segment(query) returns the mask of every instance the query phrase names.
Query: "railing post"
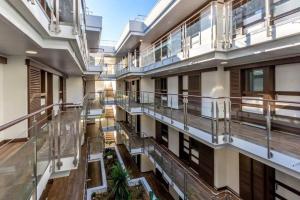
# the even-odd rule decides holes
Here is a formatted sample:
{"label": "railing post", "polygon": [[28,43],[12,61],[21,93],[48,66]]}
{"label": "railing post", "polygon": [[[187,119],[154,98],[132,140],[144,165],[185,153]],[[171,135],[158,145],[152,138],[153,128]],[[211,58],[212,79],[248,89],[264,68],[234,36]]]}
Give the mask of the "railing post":
{"label": "railing post", "polygon": [[154,118],[156,115],[156,101],[155,92],[154,95]]}
{"label": "railing post", "polygon": [[267,155],[268,159],[272,158],[273,156],[272,152],[271,151],[270,143],[271,137],[271,106],[269,100],[267,103],[267,114],[266,118],[267,130]]}
{"label": "railing post", "polygon": [[270,0],[265,0],[265,21],[266,29],[267,33],[266,31],[267,37],[268,37],[272,36],[272,32],[271,19],[271,9]]}
{"label": "railing post", "polygon": [[78,3],[77,5],[77,0],[73,0],[73,33],[74,35],[78,34],[78,30],[77,27],[78,29],[77,24],[77,7]]}
{"label": "railing post", "polygon": [[224,116],[224,134],[223,141],[227,141],[228,134],[227,129],[227,108],[225,107],[227,107],[226,103],[226,99],[224,99],[223,106],[224,106],[223,110]]}
{"label": "railing post", "polygon": [[59,171],[61,167],[62,166],[61,157],[61,127],[62,129],[61,120],[61,111],[59,110],[58,109],[57,118],[58,129],[57,134],[57,162],[56,164]]}
{"label": "railing post", "polygon": [[61,30],[60,29],[60,16],[59,18],[60,12],[59,14],[60,7],[59,3],[60,1],[59,0],[55,0],[56,7],[55,5],[56,13],[56,17],[55,15],[56,19],[56,25],[55,30],[58,34]]}
{"label": "railing post", "polygon": [[215,141],[215,139],[214,130],[215,130],[214,125],[214,117],[215,113],[214,108],[214,103],[212,100],[211,105],[211,128],[212,134],[211,132],[212,136],[212,143],[216,142]]}
{"label": "railing post", "polygon": [[187,191],[187,176],[185,172],[184,173],[184,193],[183,191],[184,195],[184,200],[188,200]]}
{"label": "railing post", "polygon": [[38,181],[37,172],[37,142],[38,128],[38,124],[36,118],[36,116],[34,116],[33,121],[33,138],[34,136],[33,145],[34,157],[33,170],[33,174],[34,178],[33,176],[34,188],[35,186],[34,191],[34,195],[36,200],[38,199],[37,192]]}
{"label": "railing post", "polygon": [[73,140],[74,138],[73,144],[74,142],[73,146],[74,144],[73,148],[74,152],[74,156],[73,163],[74,167],[77,166],[77,161],[78,163],[77,156],[77,138],[76,134],[77,136],[76,129],[76,120],[75,122],[71,123],[70,130],[71,128],[70,132],[71,130],[71,135],[73,135]]}
{"label": "railing post", "polygon": [[[149,93],[147,93],[147,103],[150,104]],[[148,114],[150,111],[149,110],[150,106],[148,108]]]}
{"label": "railing post", "polygon": [[228,134],[229,138],[228,138],[229,140],[228,141],[229,143],[233,142],[233,140],[231,130],[231,125],[232,121],[231,116],[231,111],[232,107],[231,105],[231,101],[229,98],[228,107]]}
{"label": "railing post", "polygon": [[216,128],[215,137],[216,135],[215,140],[216,144],[218,144],[218,140],[219,132],[218,134],[219,130],[219,111],[218,100],[215,102],[216,106]]}
{"label": "railing post", "polygon": [[170,101],[171,105],[171,112],[170,116],[171,120],[171,124],[175,123],[173,121],[173,99],[172,101],[173,97],[171,94],[171,103]]}
{"label": "railing post", "polygon": [[186,96],[185,95],[183,99],[184,111],[184,129],[187,130],[188,130],[188,116],[187,118],[188,110],[187,112],[188,97]]}
{"label": "railing post", "polygon": [[52,114],[51,129],[51,139],[50,137],[51,149],[50,147],[51,153],[52,167],[50,169],[53,174],[55,171],[55,130],[56,132],[55,128],[56,126],[55,122],[56,122],[54,109],[52,109],[51,114]]}

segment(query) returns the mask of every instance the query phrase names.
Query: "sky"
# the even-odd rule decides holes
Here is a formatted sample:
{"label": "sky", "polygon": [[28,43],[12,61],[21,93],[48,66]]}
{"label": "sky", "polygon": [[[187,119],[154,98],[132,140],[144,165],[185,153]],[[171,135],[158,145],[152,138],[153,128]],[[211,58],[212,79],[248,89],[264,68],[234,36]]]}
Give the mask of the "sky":
{"label": "sky", "polygon": [[102,33],[101,40],[106,41],[118,41],[121,34],[129,20],[135,19],[139,15],[146,16],[150,11],[157,1],[158,0],[86,0],[87,7],[89,12],[94,15],[99,15],[103,17],[102,28]]}

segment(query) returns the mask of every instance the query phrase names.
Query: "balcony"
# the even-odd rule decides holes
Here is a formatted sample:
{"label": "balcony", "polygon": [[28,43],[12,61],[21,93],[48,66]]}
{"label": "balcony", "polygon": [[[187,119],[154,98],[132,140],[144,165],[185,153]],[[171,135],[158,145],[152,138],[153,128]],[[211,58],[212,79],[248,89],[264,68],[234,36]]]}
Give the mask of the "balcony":
{"label": "balcony", "polygon": [[[73,6],[73,0],[66,0],[61,2],[57,1],[39,0],[33,0],[29,1],[25,0],[18,1],[10,0],[3,1],[1,7],[7,12],[4,17],[7,22],[17,28],[25,36],[27,36],[26,41],[30,41],[30,45],[26,47],[34,48],[39,53],[35,57],[49,65],[61,70],[61,63],[65,63],[66,67],[71,69],[78,65],[78,68],[72,70],[72,72],[80,73],[88,67],[88,51],[86,23],[86,17],[84,1],[79,1],[77,6]],[[63,52],[58,56],[54,50],[59,50]],[[13,37],[8,38],[8,40],[12,40]]]}
{"label": "balcony", "polygon": [[141,154],[145,154],[159,171],[163,174],[164,178],[169,184],[178,194],[182,199],[193,199],[197,200],[202,199],[240,199],[230,192],[226,190],[221,191],[217,191],[213,188],[206,184],[203,180],[199,179],[189,167],[173,155],[166,149],[160,145],[153,139],[144,134],[140,136],[129,126],[124,122],[118,122],[118,132],[119,142],[124,144],[131,155]]}
{"label": "balcony", "polygon": [[[214,66],[225,60],[234,65],[245,62],[260,61],[264,61],[267,59],[274,59],[274,53],[284,57],[294,54],[299,48],[299,43],[294,42],[299,40],[300,27],[295,25],[299,23],[299,10],[300,6],[298,1],[293,0],[270,2],[266,5],[267,1],[251,0],[246,3],[242,1],[228,1],[224,4],[214,1],[204,7],[194,15],[150,45],[146,48],[143,47],[139,53],[140,67],[121,71],[116,75],[119,77],[126,73],[128,76],[140,72],[138,75],[151,75],[166,70],[171,70],[174,72],[180,72],[180,69],[188,66],[190,70],[198,69],[203,66],[212,65]],[[247,48],[250,50],[236,51],[243,48]],[[147,34],[143,37],[147,41]],[[127,65],[131,66],[129,60]]]}
{"label": "balcony", "polygon": [[[21,142],[17,139],[13,139],[8,141],[1,141],[4,143],[0,148],[2,158],[0,164],[0,177],[1,181],[0,188],[0,199],[25,199],[34,198],[39,199],[46,184],[49,178],[57,173],[66,172],[77,168],[80,157],[80,151],[82,143],[84,139],[84,135],[86,120],[86,106],[81,107],[76,105],[66,110],[57,110],[57,106],[65,106],[63,105],[55,105],[51,114],[47,116],[39,114],[53,108],[49,106],[26,116],[20,118],[4,125],[0,126],[1,133],[6,133],[13,132],[18,124],[26,120],[32,121],[32,125],[25,131],[28,135],[27,139]],[[49,117],[52,120],[48,121]]]}
{"label": "balcony", "polygon": [[299,177],[300,170],[299,166],[300,160],[299,147],[300,137],[297,131],[300,123],[298,112],[300,106],[300,102],[287,101],[283,100],[270,100],[261,98],[249,97],[224,97],[216,98],[193,95],[181,95],[164,93],[142,92],[127,92],[117,91],[116,102],[117,105],[131,114],[144,114],[153,118],[192,136],[205,144],[214,148],[225,146],[229,144],[233,147],[266,160],[276,167],[287,169],[289,173]]}

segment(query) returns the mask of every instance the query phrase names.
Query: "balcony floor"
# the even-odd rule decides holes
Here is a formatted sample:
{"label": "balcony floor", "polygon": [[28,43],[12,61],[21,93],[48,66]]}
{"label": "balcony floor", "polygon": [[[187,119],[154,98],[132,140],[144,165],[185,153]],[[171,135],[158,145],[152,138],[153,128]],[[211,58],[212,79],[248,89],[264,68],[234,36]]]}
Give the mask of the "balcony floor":
{"label": "balcony floor", "polygon": [[[277,131],[273,130],[272,133],[271,141],[270,145],[273,150],[286,154],[290,155],[293,157],[300,159],[300,136],[292,134]],[[265,129],[252,126],[232,121],[231,132],[233,136],[262,146],[267,146],[267,132]],[[211,121],[210,119],[191,114],[188,113],[188,125],[197,129],[202,130],[208,133],[211,133]],[[184,115],[183,110],[172,109],[172,114],[173,120],[180,122],[184,122]],[[171,115],[171,108],[165,108],[163,109],[156,109],[156,113],[157,112],[165,116],[170,117]],[[219,135],[222,135],[224,132],[224,122],[220,120],[219,127]],[[153,107],[146,107],[153,111]]]}
{"label": "balcony floor", "polygon": [[[86,144],[84,144],[81,149],[81,156],[78,167],[77,169],[71,171],[69,176],[61,178],[54,179],[53,181],[48,183],[47,187],[44,191],[42,197],[39,199],[44,200],[82,200],[83,198],[84,192],[83,194],[86,170],[85,166],[87,157],[86,156]],[[98,122],[93,124],[88,124],[87,127],[86,137],[94,137],[99,136],[99,130],[100,126]]]}

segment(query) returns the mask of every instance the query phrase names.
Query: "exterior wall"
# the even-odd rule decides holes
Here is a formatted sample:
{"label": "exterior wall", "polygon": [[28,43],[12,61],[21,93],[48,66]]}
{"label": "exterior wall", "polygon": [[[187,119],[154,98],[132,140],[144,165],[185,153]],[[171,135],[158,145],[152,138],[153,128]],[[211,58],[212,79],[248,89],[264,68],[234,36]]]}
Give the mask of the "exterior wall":
{"label": "exterior wall", "polygon": [[67,103],[82,103],[84,93],[83,90],[83,82],[82,77],[70,77],[66,79],[66,83]]}
{"label": "exterior wall", "polygon": [[[300,71],[300,62],[295,64],[277,65],[275,68],[275,90],[278,91],[299,92],[300,90],[300,81],[299,77]],[[296,111],[281,109],[276,109],[276,113],[281,115],[297,117],[300,117],[300,111]],[[279,95],[277,96],[278,100],[299,101],[300,101],[300,97],[298,96]]]}
{"label": "exterior wall", "polygon": [[116,121],[125,121],[125,111],[118,107],[116,109],[116,116],[115,114],[116,117]]}
{"label": "exterior wall", "polygon": [[[206,97],[216,97],[229,96],[229,73],[228,71],[224,71],[223,67],[218,67],[218,71],[206,72],[201,73],[201,92],[202,92],[201,96]],[[211,116],[211,104],[212,100],[210,99],[203,99],[202,104],[202,114],[206,116]],[[224,109],[222,108],[223,104],[221,103],[219,105],[220,110]]]}
{"label": "exterior wall", "polygon": [[[24,115],[28,114],[28,108],[27,73],[27,68],[25,64],[25,57],[21,56],[13,56],[8,58],[8,64],[0,66],[0,83],[1,81],[0,90],[0,99],[2,108],[0,112],[2,116],[1,124],[3,124],[13,120]],[[27,129],[28,125],[27,119],[26,120],[4,131],[0,135],[0,140],[16,138],[23,138],[28,136],[25,130]]]}
{"label": "exterior wall", "polygon": [[116,81],[95,81],[95,91],[97,92],[102,91],[109,88],[109,89],[113,89],[115,92],[116,88]]}
{"label": "exterior wall", "polygon": [[[141,78],[140,83],[140,90],[143,91],[150,92],[154,92],[155,90],[155,83],[154,79],[148,78]],[[148,103],[152,103],[154,100],[154,95],[149,93],[144,93],[143,97],[142,98],[142,102]]]}
{"label": "exterior wall", "polygon": [[168,146],[169,150],[173,152],[175,155],[179,157],[179,132],[176,130],[170,127],[168,127]]}
{"label": "exterior wall", "polygon": [[[293,177],[287,175],[281,172],[276,170],[275,175],[275,179],[280,182],[285,184],[298,191],[300,191],[300,180]],[[279,185],[277,185],[276,194],[278,194],[283,197],[290,200],[298,200],[299,198],[299,196],[291,192]]]}
{"label": "exterior wall", "polygon": [[141,132],[146,134],[146,135],[150,137],[154,137],[154,139],[156,135],[155,132],[155,120],[154,120],[151,118],[145,115],[141,115]]}
{"label": "exterior wall", "polygon": [[4,121],[4,111],[3,113],[4,105],[4,98],[3,100],[4,96],[4,66],[5,66],[4,64],[0,64],[0,124],[3,124],[4,123],[3,119]]}
{"label": "exterior wall", "polygon": [[[59,95],[59,77],[55,75],[53,75],[53,85],[52,83],[53,87],[52,85],[53,91],[53,104],[58,104],[60,102]],[[58,111],[59,107],[57,105],[54,109],[55,113]]]}
{"label": "exterior wall", "polygon": [[214,166],[215,164],[214,171],[214,184],[216,188],[220,188],[226,186],[227,186],[237,193],[239,193],[239,152],[236,151],[230,148],[225,148],[221,149],[215,149],[214,154]]}
{"label": "exterior wall", "polygon": [[[177,94],[179,93],[178,88],[178,76],[174,76],[172,77],[168,77],[167,79],[167,83],[168,87],[167,88],[167,92],[170,94]],[[178,95],[168,95],[168,107],[172,107],[176,109],[178,109]],[[171,98],[172,100],[172,105],[171,102]]]}
{"label": "exterior wall", "polygon": [[154,171],[155,167],[146,155],[142,154],[141,155],[141,164],[140,168],[141,172],[143,172]]}

